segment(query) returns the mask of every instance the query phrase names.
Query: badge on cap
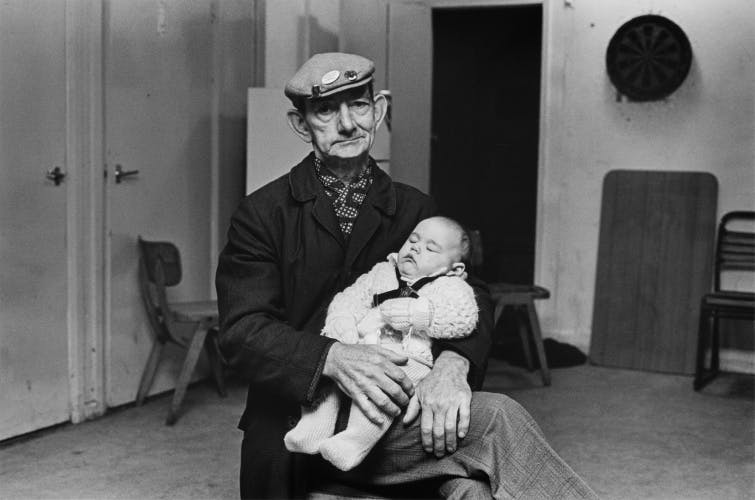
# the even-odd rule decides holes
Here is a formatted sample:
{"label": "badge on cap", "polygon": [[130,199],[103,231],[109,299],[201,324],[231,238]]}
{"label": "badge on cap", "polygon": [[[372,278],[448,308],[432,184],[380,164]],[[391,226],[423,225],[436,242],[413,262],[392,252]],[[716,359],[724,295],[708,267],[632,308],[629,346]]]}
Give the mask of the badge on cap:
{"label": "badge on cap", "polygon": [[340,71],[336,70],[332,70],[324,74],[321,79],[321,83],[324,85],[328,85],[336,81],[340,76]]}

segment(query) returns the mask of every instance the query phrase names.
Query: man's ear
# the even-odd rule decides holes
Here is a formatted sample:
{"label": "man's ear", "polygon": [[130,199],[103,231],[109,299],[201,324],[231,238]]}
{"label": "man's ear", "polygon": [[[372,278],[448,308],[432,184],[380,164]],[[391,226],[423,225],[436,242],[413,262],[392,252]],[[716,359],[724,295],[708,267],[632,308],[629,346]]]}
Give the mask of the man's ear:
{"label": "man's ear", "polygon": [[461,262],[457,262],[452,264],[449,270],[446,274],[448,276],[462,276],[465,272],[465,264]]}
{"label": "man's ear", "polygon": [[303,115],[297,109],[290,109],[287,113],[287,118],[289,125],[292,130],[299,138],[305,142],[310,143],[312,142],[312,137],[307,123]]}
{"label": "man's ear", "polygon": [[378,94],[374,96],[375,120],[375,129],[377,131],[387,114],[388,108],[388,101],[386,96],[378,93]]}

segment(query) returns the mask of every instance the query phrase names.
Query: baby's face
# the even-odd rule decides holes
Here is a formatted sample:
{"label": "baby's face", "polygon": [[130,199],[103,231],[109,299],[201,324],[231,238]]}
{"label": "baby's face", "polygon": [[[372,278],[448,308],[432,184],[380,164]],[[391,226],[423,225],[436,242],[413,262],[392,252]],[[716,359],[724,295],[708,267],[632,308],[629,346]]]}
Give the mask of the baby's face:
{"label": "baby's face", "polygon": [[431,218],[420,222],[398,252],[398,268],[403,277],[413,279],[451,270],[451,265],[460,261],[461,249],[461,238],[457,231],[441,220]]}

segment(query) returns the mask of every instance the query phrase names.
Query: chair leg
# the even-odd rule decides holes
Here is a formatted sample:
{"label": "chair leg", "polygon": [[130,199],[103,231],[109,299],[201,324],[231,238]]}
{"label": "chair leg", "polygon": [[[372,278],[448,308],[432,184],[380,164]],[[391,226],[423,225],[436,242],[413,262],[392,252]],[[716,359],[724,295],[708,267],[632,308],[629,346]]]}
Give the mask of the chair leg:
{"label": "chair leg", "polygon": [[505,306],[504,301],[500,299],[496,302],[494,310],[494,319],[493,326],[495,327],[497,324],[499,320]]}
{"label": "chair leg", "polygon": [[523,351],[527,368],[531,371],[535,368],[534,367],[530,346],[529,319],[529,311],[523,310],[521,306],[516,307],[517,324]]}
{"label": "chair leg", "polygon": [[155,340],[151,350],[141,378],[137,394],[136,403],[137,406],[142,405],[153,382],[157,369],[159,359],[164,346],[162,342]]}
{"label": "chair leg", "polygon": [[540,368],[543,382],[545,386],[549,386],[551,382],[549,370],[545,354],[542,336],[538,318],[532,299],[526,305],[534,341],[536,348],[540,364]]}
{"label": "chair leg", "polygon": [[712,328],[711,351],[711,371],[714,376],[719,373],[720,365],[719,353],[720,349],[719,320],[718,316],[714,311],[712,321]]}
{"label": "chair leg", "polygon": [[207,353],[213,376],[218,392],[221,397],[227,397],[227,392],[225,386],[223,372],[223,366],[219,350],[216,331],[210,331],[205,339],[205,348]]}
{"label": "chair leg", "polygon": [[[698,331],[698,344],[696,362],[696,368],[693,385],[694,391],[699,391],[715,377],[717,373],[713,370],[708,370],[705,365],[705,360],[707,352],[708,341],[708,337],[714,335],[711,328],[711,312],[704,307],[701,307]],[[713,352],[710,357],[713,358]]]}
{"label": "chair leg", "polygon": [[174,425],[178,417],[178,412],[182,401],[185,395],[187,387],[193,373],[204,344],[208,331],[207,327],[204,323],[200,323],[192,337],[175,389],[168,416],[166,420],[166,425]]}

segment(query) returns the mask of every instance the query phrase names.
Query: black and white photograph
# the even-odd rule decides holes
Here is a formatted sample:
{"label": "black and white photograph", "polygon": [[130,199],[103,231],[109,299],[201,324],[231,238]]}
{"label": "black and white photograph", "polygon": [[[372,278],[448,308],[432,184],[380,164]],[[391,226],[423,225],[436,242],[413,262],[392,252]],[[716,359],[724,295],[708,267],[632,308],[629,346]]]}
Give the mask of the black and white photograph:
{"label": "black and white photograph", "polygon": [[459,500],[755,500],[755,1],[733,0],[0,0],[0,500],[444,499]]}

